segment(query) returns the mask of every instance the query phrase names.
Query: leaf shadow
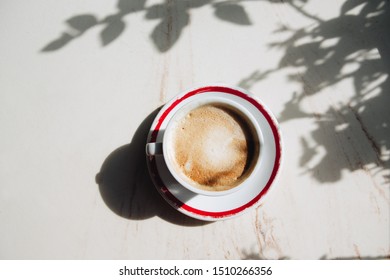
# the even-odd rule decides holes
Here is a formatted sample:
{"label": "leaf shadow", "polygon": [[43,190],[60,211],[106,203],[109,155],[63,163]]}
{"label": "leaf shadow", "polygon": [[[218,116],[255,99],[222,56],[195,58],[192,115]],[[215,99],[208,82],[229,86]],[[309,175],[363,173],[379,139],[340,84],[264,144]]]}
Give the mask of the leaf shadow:
{"label": "leaf shadow", "polygon": [[[269,44],[269,48],[275,48],[285,51],[277,68],[265,71],[257,70],[239,82],[248,88],[253,86],[265,77],[282,70],[289,72],[289,81],[300,86],[301,90],[292,93],[292,98],[286,103],[279,116],[281,123],[303,119],[310,119],[316,127],[303,138],[299,139],[303,153],[297,162],[314,178],[321,183],[340,181],[343,170],[360,170],[371,173],[383,171],[384,184],[389,183],[388,176],[390,169],[390,111],[387,106],[390,102],[390,35],[387,28],[390,24],[390,2],[385,0],[346,0],[341,6],[339,16],[325,20],[311,14],[305,10],[305,1],[285,1],[283,2],[313,22],[302,28],[294,29],[286,25],[282,25],[274,31],[288,35],[285,39]],[[345,81],[352,81],[355,94],[339,104],[329,105],[328,109],[320,113],[312,108],[303,107],[303,103],[312,97],[321,93],[325,90],[330,91],[336,85]],[[331,94],[337,96],[339,92],[335,91]],[[322,156],[318,151],[326,151]],[[268,73],[263,75],[258,73]]]}
{"label": "leaf shadow", "polygon": [[76,39],[80,38],[88,31],[94,28],[101,28],[100,35],[100,41],[102,48],[110,45],[124,34],[127,27],[126,18],[130,15],[136,13],[143,13],[146,20],[151,21],[157,21],[157,23],[150,33],[150,38],[154,46],[159,52],[164,53],[168,51],[177,43],[185,28],[191,22],[191,10],[209,5],[214,9],[214,14],[217,19],[233,24],[245,26],[252,24],[250,18],[243,5],[239,2],[232,3],[228,1],[215,3],[217,0],[200,0],[196,1],[188,0],[165,0],[164,3],[147,6],[147,0],[118,0],[115,12],[100,19],[96,15],[88,14],[82,14],[73,16],[65,21],[65,30],[61,32],[57,37],[45,45],[40,52],[51,52],[60,50]]}
{"label": "leaf shadow", "polygon": [[243,6],[238,4],[239,3],[220,2],[213,5],[215,9],[214,13],[216,17],[222,20],[234,23],[240,25],[250,25],[252,24],[250,19]]}
{"label": "leaf shadow", "polygon": [[49,52],[58,50],[62,48],[68,44],[73,40],[81,36],[89,29],[97,25],[98,21],[94,15],[88,14],[82,14],[84,15],[79,15],[69,18],[66,22],[68,27],[66,31],[62,32],[59,37],[48,43],[41,51],[44,52]]}

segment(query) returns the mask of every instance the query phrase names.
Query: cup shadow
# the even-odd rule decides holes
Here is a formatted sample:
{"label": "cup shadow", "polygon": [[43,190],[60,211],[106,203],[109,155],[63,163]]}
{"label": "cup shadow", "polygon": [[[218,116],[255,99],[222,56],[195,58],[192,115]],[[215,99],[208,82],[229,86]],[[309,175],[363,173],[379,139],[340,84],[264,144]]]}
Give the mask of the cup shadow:
{"label": "cup shadow", "polygon": [[156,216],[174,224],[185,226],[199,226],[211,223],[199,220],[187,216],[174,209],[160,196],[155,187],[149,174],[148,169],[145,152],[145,147],[149,131],[153,121],[162,107],[155,110],[145,118],[136,131],[132,139],[131,143],[124,145],[111,152],[104,161],[99,172],[95,178],[97,184],[103,200],[108,208],[118,215],[126,219],[139,220],[147,219]]}

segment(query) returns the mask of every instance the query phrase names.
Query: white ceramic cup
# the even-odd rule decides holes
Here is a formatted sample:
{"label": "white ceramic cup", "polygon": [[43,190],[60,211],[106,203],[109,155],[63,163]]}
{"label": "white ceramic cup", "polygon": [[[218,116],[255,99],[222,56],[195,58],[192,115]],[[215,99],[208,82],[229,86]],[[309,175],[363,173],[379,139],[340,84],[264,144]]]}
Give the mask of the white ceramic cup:
{"label": "white ceramic cup", "polygon": [[[167,125],[161,142],[146,144],[146,154],[149,156],[162,156],[170,173],[179,184],[194,193],[203,195],[216,196],[226,195],[234,192],[246,187],[250,187],[250,177],[258,171],[260,163],[261,150],[263,139],[259,124],[252,114],[242,102],[226,94],[210,93],[204,93],[199,97],[189,101],[189,102],[178,105],[176,112],[174,112]],[[255,154],[251,155],[251,166],[241,181],[236,185],[226,190],[221,190],[217,191],[204,189],[200,187],[198,183],[187,177],[177,164],[175,157],[174,137],[180,121],[193,110],[200,107],[212,104],[217,104],[223,107],[229,108],[239,115],[241,120],[245,121],[246,125],[251,128],[251,134],[253,139],[249,139],[257,147],[253,150]],[[188,143],[189,147],[192,144]]]}

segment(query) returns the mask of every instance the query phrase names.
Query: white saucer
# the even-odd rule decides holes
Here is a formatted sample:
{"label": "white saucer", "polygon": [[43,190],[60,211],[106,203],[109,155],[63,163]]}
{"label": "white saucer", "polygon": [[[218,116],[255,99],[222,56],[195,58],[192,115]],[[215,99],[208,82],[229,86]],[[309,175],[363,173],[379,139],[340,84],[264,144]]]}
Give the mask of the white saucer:
{"label": "white saucer", "polygon": [[213,85],[188,91],[180,95],[166,104],[160,111],[156,117],[152,125],[148,136],[147,143],[157,142],[161,142],[164,134],[164,131],[170,119],[178,109],[179,105],[183,105],[196,99],[201,98],[206,94],[218,96],[222,95],[226,98],[234,100],[247,108],[253,115],[257,121],[262,133],[263,139],[261,150],[260,171],[252,177],[250,177],[252,182],[251,187],[244,188],[230,194],[221,196],[209,196],[196,194],[185,188],[178,183],[169,172],[164,160],[163,156],[151,156],[147,157],[149,172],[158,191],[169,204],[179,211],[191,217],[202,220],[211,221],[221,220],[234,217],[243,213],[249,209],[258,206],[262,200],[264,196],[269,190],[280,170],[282,146],[278,123],[271,113],[260,101],[256,99],[243,89],[228,87],[217,85]]}

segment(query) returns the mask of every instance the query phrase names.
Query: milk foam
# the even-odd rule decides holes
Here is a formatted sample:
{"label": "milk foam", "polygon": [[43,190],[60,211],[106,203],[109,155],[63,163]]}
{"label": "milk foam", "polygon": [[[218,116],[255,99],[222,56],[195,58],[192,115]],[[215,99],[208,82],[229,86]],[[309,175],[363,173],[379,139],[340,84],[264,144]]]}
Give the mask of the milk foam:
{"label": "milk foam", "polygon": [[252,155],[248,153],[253,151],[253,141],[250,130],[244,121],[232,110],[218,104],[210,104],[199,107],[193,110],[176,123],[173,139],[173,149],[175,153],[174,157],[176,162],[177,167],[186,177],[200,188],[208,190],[216,190],[216,191],[229,189],[237,185],[245,176],[251,165]]}

